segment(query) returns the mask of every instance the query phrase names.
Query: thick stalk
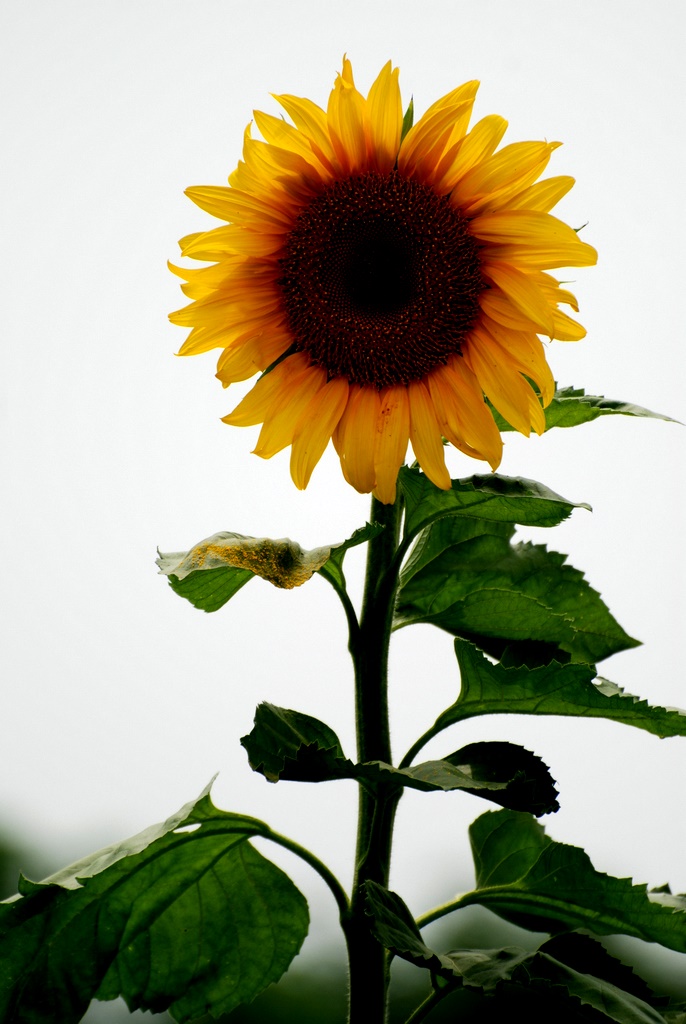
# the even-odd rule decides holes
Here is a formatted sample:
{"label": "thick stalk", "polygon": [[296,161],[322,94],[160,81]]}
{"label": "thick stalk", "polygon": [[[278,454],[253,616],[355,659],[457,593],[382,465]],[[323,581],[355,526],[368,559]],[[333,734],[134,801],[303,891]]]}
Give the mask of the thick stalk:
{"label": "thick stalk", "polygon": [[[390,571],[397,550],[401,510],[399,500],[393,505],[384,505],[372,498],[371,522],[384,525],[383,531],[369,542],[365,586],[359,633],[352,651],[355,668],[357,751],[358,762],[381,761],[391,764],[391,754],[387,688],[387,669],[393,600],[396,583],[395,573]],[[371,935],[364,900],[364,883],[370,879],[386,887],[389,874],[394,811],[397,801],[394,787],[370,789],[360,786],[357,845],[351,907],[346,930],[350,972],[350,1024],[383,1024],[386,1018],[387,970],[385,950]]]}

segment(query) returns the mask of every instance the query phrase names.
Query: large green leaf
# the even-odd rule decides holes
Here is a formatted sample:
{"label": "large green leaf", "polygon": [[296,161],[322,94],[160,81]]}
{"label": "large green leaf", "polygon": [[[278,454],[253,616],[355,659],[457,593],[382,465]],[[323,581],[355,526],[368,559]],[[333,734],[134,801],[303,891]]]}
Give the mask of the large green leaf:
{"label": "large green leaf", "polygon": [[588,505],[572,503],[536,481],[495,475],[479,476],[453,481],[450,490],[440,490],[418,469],[402,467],[398,479],[405,504],[405,537],[412,537],[436,520],[445,516],[465,516],[494,522],[546,527],[555,526],[567,518],[575,507],[590,509]]}
{"label": "large green leaf", "polygon": [[[678,422],[669,417],[630,403],[607,399],[602,396],[586,395],[583,389],[576,389],[571,386],[557,390],[552,401],[545,410],[546,430],[556,427],[570,427],[594,420],[600,416],[618,414],[635,417],[660,419],[671,422]],[[498,428],[502,431],[510,431],[514,429],[496,410],[492,409]]]}
{"label": "large green leaf", "polygon": [[486,714],[537,714],[603,718],[640,728],[660,737],[686,736],[686,711],[649,705],[646,701],[626,693],[618,686],[602,678],[596,678],[594,666],[582,664],[551,664],[532,669],[494,664],[470,643],[456,639],[455,647],[461,678],[461,689],[456,703],[440,715],[435,726],[436,732],[464,719]]}
{"label": "large green leaf", "polygon": [[630,879],[619,879],[596,871],[585,851],[580,848],[555,842],[546,835],[543,827],[528,814],[509,810],[483,813],[470,827],[470,837],[476,872],[476,889],[456,900],[456,908],[478,903],[518,925],[538,931],[553,931],[582,928],[600,935],[618,933],[658,943],[680,952],[686,952],[686,899],[663,892],[648,892],[646,885],[634,885]]}
{"label": "large green leaf", "polygon": [[530,1000],[540,996],[552,995],[566,1002],[572,999],[603,1014],[592,1019],[613,1021],[619,1024],[664,1024],[665,1019],[650,1003],[653,997],[645,983],[606,952],[598,943],[586,936],[573,934],[551,940],[534,951],[512,946],[499,949],[460,949],[441,954],[426,945],[406,905],[396,894],[373,882],[366,882],[366,909],[371,921],[372,930],[379,942],[396,955],[445,979],[435,987],[479,989],[485,995],[502,997],[513,991],[525,989]]}
{"label": "large green leaf", "polygon": [[131,1009],[170,1010],[179,1022],[191,1021],[207,1013],[221,1015],[250,1000],[283,974],[298,951],[308,930],[307,902],[284,873],[251,846],[248,836],[269,836],[271,830],[260,821],[216,809],[206,792],[163,824],[83,860],[40,884],[22,882],[21,896],[0,906],[0,1020],[19,1024],[72,1024],[80,1019],[92,998],[109,999],[122,995]]}
{"label": "large green leaf", "polygon": [[530,664],[569,660],[593,663],[638,644],[617,623],[596,591],[591,588],[581,572],[566,564],[566,556],[532,543],[511,544],[514,528],[509,524],[480,521],[455,516],[437,521],[420,537],[401,575],[393,628],[419,622],[430,623],[475,643],[490,655]]}

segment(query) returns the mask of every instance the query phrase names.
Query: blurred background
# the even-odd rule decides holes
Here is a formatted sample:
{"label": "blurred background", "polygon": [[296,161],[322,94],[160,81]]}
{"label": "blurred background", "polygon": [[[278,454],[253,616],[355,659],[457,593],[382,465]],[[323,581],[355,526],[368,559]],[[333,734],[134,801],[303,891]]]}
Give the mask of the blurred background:
{"label": "blurred background", "polygon": [[[267,463],[250,455],[259,428],[235,429],[219,423],[249,386],[236,385],[228,395],[214,378],[215,355],[175,360],[186,332],[167,324],[166,313],[186,303],[165,264],[177,254],[176,238],[215,224],[182,195],[188,184],[223,184],[240,157],[243,130],[254,108],[278,112],[270,93],[305,95],[324,105],[345,51],[364,92],[388,58],[400,66],[403,95],[420,113],[439,96],[472,77],[482,81],[474,118],[497,112],[511,121],[506,140],[559,139],[548,174],[574,174],[578,183],[555,211],[599,250],[599,267],[572,272],[587,340],[550,347],[549,360],[558,381],[685,419],[683,314],[684,8],[674,0],[569,0],[565,4],[542,0],[429,0],[421,6],[376,0],[343,4],[166,0],[5,0],[0,13],[3,160],[1,174],[3,314],[1,448],[3,742],[0,751],[0,827],[8,852],[5,891],[14,891],[19,867],[33,878],[165,818],[197,794],[218,770],[213,797],[219,807],[255,815],[313,850],[349,885],[356,814],[354,784],[272,786],[250,771],[238,738],[250,730],[255,704],[264,699],[321,718],[336,730],[348,755],[354,752],[352,689],[344,617],[332,590],[321,578],[288,593],[256,579],[219,613],[206,615],[175,596],[154,565],[156,547],[176,552],[219,530],[294,539],[307,548],[342,540],[366,520],[369,500],[346,486],[330,448],[303,494],[293,488],[286,451]],[[602,674],[656,705],[686,705],[681,658],[684,616],[684,428],[671,423],[615,417],[530,440],[508,434],[501,473],[537,479],[574,501],[591,503],[555,531],[525,530],[521,535],[567,553],[642,647],[602,664]],[[495,717],[475,720],[438,739],[424,753],[436,758],[477,739],[507,739],[537,751],[559,783],[561,811],[544,822],[553,839],[585,847],[597,870],[686,891],[684,788],[686,744],[600,721]],[[392,884],[417,914],[473,884],[467,825],[489,806],[468,795],[407,793],[400,808]],[[394,748],[398,757],[457,695],[459,683],[450,636],[417,626],[397,634],[390,657]],[[296,969],[320,977],[332,1016],[344,952],[329,892],[306,867],[282,850],[263,850],[289,872],[310,900],[313,922]],[[685,958],[619,939],[622,954],[686,995]],[[465,944],[514,942],[507,926],[478,909],[451,926]],[[345,561],[352,592],[360,594],[363,556],[357,548]],[[94,1007],[88,1020],[128,1020],[120,1004]],[[452,450],[451,475],[470,476],[480,466]],[[294,983],[279,987],[282,1009]]]}

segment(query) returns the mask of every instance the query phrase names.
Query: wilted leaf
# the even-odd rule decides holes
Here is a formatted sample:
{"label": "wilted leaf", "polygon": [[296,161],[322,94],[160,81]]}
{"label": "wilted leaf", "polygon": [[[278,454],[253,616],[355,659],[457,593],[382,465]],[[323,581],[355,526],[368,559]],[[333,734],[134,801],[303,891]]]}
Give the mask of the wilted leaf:
{"label": "wilted leaf", "polygon": [[331,546],[305,551],[295,542],[288,539],[274,540],[267,538],[256,538],[228,532],[222,532],[196,544],[188,552],[180,553],[159,554],[157,561],[161,573],[182,580],[197,571],[205,571],[223,568],[246,570],[282,588],[291,589],[308,581],[330,556]]}

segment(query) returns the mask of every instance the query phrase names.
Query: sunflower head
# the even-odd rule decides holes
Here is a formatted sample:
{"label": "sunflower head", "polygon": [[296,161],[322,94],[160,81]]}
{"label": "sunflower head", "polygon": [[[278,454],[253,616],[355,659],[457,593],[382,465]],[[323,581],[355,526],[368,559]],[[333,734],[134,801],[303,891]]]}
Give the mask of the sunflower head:
{"label": "sunflower head", "polygon": [[502,440],[484,395],[513,427],[526,435],[544,432],[544,410],[555,390],[540,337],[578,341],[586,331],[558,307],[578,308],[574,297],[549,272],[552,268],[594,265],[597,252],[549,212],[574,183],[567,175],[539,180],[557,143],[525,142],[499,147],[507,125],[501,117],[489,116],[468,127],[478,83],[469,81],[435,102],[412,128],[403,117],[397,69],[386,63],[365,98],[356,88],[350,62],[345,58],[325,111],[310,100],[288,95],[276,97],[291,121],[255,110],[258,140],[246,129],[242,159],[225,186],[193,187],[186,192],[197,205],[226,223],[180,240],[182,254],[209,264],[197,270],[175,268],[192,303],[171,316],[173,322],[192,329],[179,354],[190,355],[221,348],[217,375],[224,386],[261,374],[253,388],[223,421],[235,425],[263,424],[254,453],[266,458],[291,445],[291,477],[303,489],[329,441],[333,439],[345,479],[360,492],[373,491],[382,502],[394,501],[397,475],[410,445],[425,474],[440,488],[450,487],[442,439],[495,469],[501,461]]}

